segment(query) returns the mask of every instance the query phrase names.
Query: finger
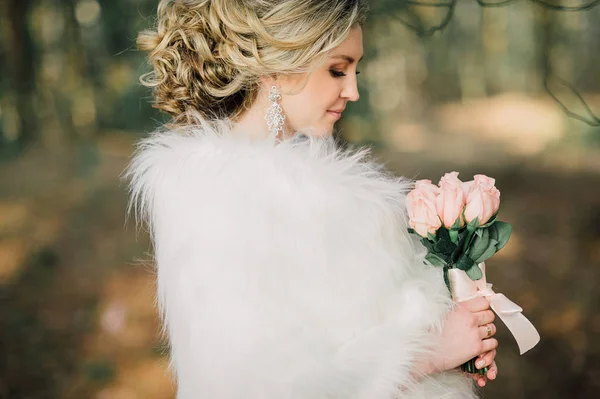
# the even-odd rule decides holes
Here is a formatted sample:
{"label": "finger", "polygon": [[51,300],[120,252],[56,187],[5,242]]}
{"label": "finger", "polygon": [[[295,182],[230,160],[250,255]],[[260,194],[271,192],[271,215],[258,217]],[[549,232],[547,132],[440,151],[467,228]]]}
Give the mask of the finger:
{"label": "finger", "polygon": [[484,386],[485,384],[485,376],[479,375],[480,374],[465,373],[466,376],[473,379],[473,381],[479,385],[481,380],[483,379],[484,385],[480,385],[480,386]]}
{"label": "finger", "polygon": [[493,362],[496,355],[496,351],[494,348],[494,350],[487,352],[483,354],[476,360],[475,365],[477,369],[481,369],[485,367],[490,366]]}
{"label": "finger", "polygon": [[495,361],[493,361],[489,368],[488,372],[487,373],[487,377],[491,380],[493,380],[497,378],[498,373],[498,369],[497,365]]}
{"label": "finger", "polygon": [[482,353],[486,352],[490,352],[498,347],[498,341],[494,338],[490,338],[488,339],[484,339],[482,342]]}
{"label": "finger", "polygon": [[487,379],[485,376],[478,376],[477,382],[478,386],[483,387],[486,385]]}
{"label": "finger", "polygon": [[482,326],[491,323],[495,320],[495,313],[490,310],[486,310],[479,312],[475,313],[476,320],[478,326]]}
{"label": "finger", "polygon": [[482,340],[488,338],[492,337],[496,332],[496,327],[493,323],[489,323],[479,327],[479,335]]}
{"label": "finger", "polygon": [[468,301],[460,302],[459,305],[472,312],[478,312],[486,310],[490,308],[490,304],[488,300],[482,297],[477,297]]}

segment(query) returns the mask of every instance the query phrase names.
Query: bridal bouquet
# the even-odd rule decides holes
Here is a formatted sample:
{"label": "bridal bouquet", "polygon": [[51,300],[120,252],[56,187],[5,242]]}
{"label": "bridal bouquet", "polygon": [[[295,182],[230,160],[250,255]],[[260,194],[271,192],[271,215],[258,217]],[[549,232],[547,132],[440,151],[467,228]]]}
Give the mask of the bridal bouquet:
{"label": "bridal bouquet", "polygon": [[458,172],[447,173],[442,177],[438,187],[429,180],[420,180],[416,182],[414,190],[409,193],[406,199],[410,227],[409,231],[422,237],[422,242],[429,251],[426,258],[432,265],[444,267],[445,282],[449,287],[448,270],[454,268],[463,269],[472,280],[482,279],[482,272],[478,265],[488,259],[505,246],[511,234],[512,228],[510,224],[496,220],[500,202],[500,192],[495,186],[495,179],[482,175],[475,175],[473,181],[461,182],[458,178]]}
{"label": "bridal bouquet", "polygon": [[[500,203],[500,192],[495,186],[495,180],[485,175],[475,175],[474,180],[467,182],[459,181],[457,172],[444,174],[438,186],[432,184],[430,180],[420,180],[416,182],[414,190],[409,193],[406,199],[406,204],[409,217],[409,232],[421,236],[421,241],[428,251],[426,258],[432,265],[443,267],[445,282],[455,300],[460,301],[468,299],[481,290],[481,296],[489,297],[496,295],[493,291],[483,292],[489,288],[485,282],[483,262],[492,256],[506,245],[512,230],[512,225],[496,220]],[[453,277],[463,277],[465,273],[471,280],[483,280],[483,286],[476,287],[466,295],[458,292]],[[478,372],[483,375],[487,372],[487,368],[477,371],[472,360],[462,366],[463,371],[471,373]],[[517,310],[523,310],[511,302]]]}

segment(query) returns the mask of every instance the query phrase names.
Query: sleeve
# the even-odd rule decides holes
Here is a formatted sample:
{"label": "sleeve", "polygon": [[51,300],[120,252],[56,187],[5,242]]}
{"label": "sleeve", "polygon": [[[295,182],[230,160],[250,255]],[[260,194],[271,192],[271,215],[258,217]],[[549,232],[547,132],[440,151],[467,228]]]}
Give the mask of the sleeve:
{"label": "sleeve", "polygon": [[[411,370],[415,356],[427,349],[427,337],[422,328],[413,323],[409,312],[382,314],[378,324],[362,325],[338,315],[332,288],[337,286],[325,282],[334,280],[327,260],[320,261],[323,236],[307,227],[306,220],[291,210],[286,202],[289,189],[279,184],[280,190],[266,190],[271,194],[266,198],[257,187],[270,184],[269,177],[259,173],[260,166],[244,175],[240,170],[229,171],[226,162],[206,163],[179,154],[175,157],[166,145],[148,145],[134,158],[127,175],[131,182],[132,207],[144,212],[150,227],[157,267],[158,302],[169,341],[172,368],[177,380],[178,398],[238,399],[243,398],[313,399],[334,398],[400,398],[403,392],[399,387],[412,385]],[[398,302],[405,304],[404,298],[397,298]]]}

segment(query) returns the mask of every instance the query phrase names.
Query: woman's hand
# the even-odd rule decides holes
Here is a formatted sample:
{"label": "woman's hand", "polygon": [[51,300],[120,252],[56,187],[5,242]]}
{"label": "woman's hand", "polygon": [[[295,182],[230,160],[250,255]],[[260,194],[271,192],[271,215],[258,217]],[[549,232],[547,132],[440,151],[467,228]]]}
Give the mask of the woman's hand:
{"label": "woman's hand", "polygon": [[[479,369],[486,367],[490,367],[485,375],[473,374],[471,375],[474,380],[480,387],[484,387],[486,384],[488,379],[493,381],[497,376],[498,368],[494,359],[496,355],[496,349],[485,353],[480,354],[477,359],[475,363],[476,367]],[[489,327],[489,333],[486,334],[492,337],[496,332],[496,328],[494,324],[489,324],[486,328],[487,331]]]}
{"label": "woman's hand", "polygon": [[[477,364],[478,368],[492,366],[489,371],[488,378],[494,379],[498,370],[494,362],[498,341],[494,338],[489,338],[497,332],[494,323],[495,315],[489,308],[489,302],[484,298],[478,297],[471,300],[459,303],[448,315],[439,337],[439,346],[434,348],[433,356],[417,362],[416,369],[420,372],[427,374],[454,369],[481,354],[481,360],[485,361],[481,367]],[[484,377],[478,376],[477,382],[481,386],[479,380]]]}
{"label": "woman's hand", "polygon": [[478,297],[471,300],[459,303],[453,312],[450,312],[446,320],[441,333],[440,346],[434,363],[440,371],[450,370],[459,366],[480,354],[491,352],[494,354],[485,358],[486,363],[494,358],[498,342],[495,338],[488,338],[488,324],[491,329],[491,336],[495,333],[496,329],[493,323],[495,315],[489,308],[489,302],[484,298]]}

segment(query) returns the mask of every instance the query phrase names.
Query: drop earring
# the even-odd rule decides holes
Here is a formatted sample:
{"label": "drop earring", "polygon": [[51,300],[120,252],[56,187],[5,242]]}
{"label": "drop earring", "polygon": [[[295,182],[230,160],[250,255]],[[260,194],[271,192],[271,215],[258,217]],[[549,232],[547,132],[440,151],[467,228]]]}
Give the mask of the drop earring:
{"label": "drop earring", "polygon": [[271,137],[276,138],[279,133],[283,131],[283,128],[286,117],[283,113],[282,106],[278,103],[281,99],[281,94],[276,86],[272,86],[269,93],[268,99],[270,104],[266,114],[265,118]]}

